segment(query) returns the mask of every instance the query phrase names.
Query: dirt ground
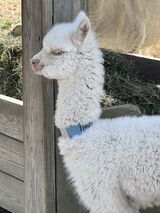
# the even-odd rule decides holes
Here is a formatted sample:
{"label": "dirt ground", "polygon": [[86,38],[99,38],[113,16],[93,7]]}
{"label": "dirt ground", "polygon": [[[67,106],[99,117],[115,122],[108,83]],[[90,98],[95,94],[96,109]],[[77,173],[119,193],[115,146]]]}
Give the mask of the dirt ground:
{"label": "dirt ground", "polygon": [[0,0],[0,36],[4,35],[5,34],[14,26],[19,23],[21,23],[21,0]]}

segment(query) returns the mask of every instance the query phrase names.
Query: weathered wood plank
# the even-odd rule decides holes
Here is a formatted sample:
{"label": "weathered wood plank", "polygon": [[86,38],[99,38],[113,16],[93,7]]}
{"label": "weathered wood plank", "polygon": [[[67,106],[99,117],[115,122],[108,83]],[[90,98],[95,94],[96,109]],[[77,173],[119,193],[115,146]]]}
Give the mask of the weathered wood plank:
{"label": "weathered wood plank", "polygon": [[23,129],[22,112],[22,108],[23,102],[16,99],[11,98],[3,95],[0,95],[0,133],[2,133],[11,137],[22,141],[23,139]]}
{"label": "weathered wood plank", "polygon": [[53,92],[53,82],[34,75],[29,62],[31,57],[41,49],[43,34],[52,26],[52,0],[36,0],[32,1],[22,1],[23,32],[23,61],[24,83],[24,88],[23,92],[24,96],[24,133],[25,155],[25,213],[53,213],[56,211],[55,188],[55,176],[54,147],[53,140],[54,136],[53,125],[53,112],[54,106],[53,99],[54,101]]}
{"label": "weathered wood plank", "polygon": [[20,165],[8,160],[4,159],[0,157],[0,171],[5,172],[5,173],[14,177],[22,181],[24,181],[24,166]]}
{"label": "weathered wood plank", "polygon": [[[79,213],[86,212],[83,208],[79,203],[70,185],[67,181],[67,176],[64,169],[63,165],[62,160],[58,153],[58,148],[56,157],[57,161],[57,167],[56,165],[57,171],[57,178],[56,182],[57,188],[57,213],[70,213],[74,212]],[[88,6],[88,1],[84,0],[78,0],[80,1],[74,0],[54,0],[54,23],[65,22],[73,20],[73,18],[77,15],[80,10],[83,10],[87,12]],[[56,140],[60,132],[57,131]]]}
{"label": "weathered wood plank", "polygon": [[[54,129],[54,122],[53,122],[55,103],[55,93],[54,89],[55,83],[53,80],[48,80],[45,78],[42,79],[43,93],[43,102],[45,107],[43,111],[44,113],[44,128],[45,134],[44,136],[46,141],[45,142],[46,148],[45,157],[46,163],[45,161],[46,171],[46,181],[47,185],[46,192],[47,197],[46,201],[46,205],[48,209],[45,209],[47,213],[53,212],[51,213],[56,213],[56,173],[55,168],[56,164],[55,155],[55,145],[54,136],[55,138]],[[53,22],[53,0],[43,0],[42,3],[43,23],[43,35],[44,35],[49,31],[52,26]]]}
{"label": "weathered wood plank", "polygon": [[138,106],[131,104],[123,104],[125,105],[121,105],[112,107],[107,107],[105,108],[104,106],[102,113],[101,118],[113,118],[125,116],[138,116],[142,115],[142,114]]}
{"label": "weathered wood plank", "polygon": [[13,139],[7,136],[0,134],[0,170],[21,180],[24,180],[24,144],[21,142]]}
{"label": "weathered wood plank", "polygon": [[156,207],[152,208],[150,208],[145,210],[141,210],[140,213],[159,213],[160,212],[160,208]]}
{"label": "weathered wood plank", "polygon": [[4,208],[13,213],[24,213],[24,182],[21,181],[6,174],[0,171],[0,206]]}
{"label": "weathered wood plank", "polygon": [[54,10],[55,8],[54,15],[54,23],[65,22],[72,21],[75,16],[77,15],[80,10],[86,11],[87,13],[88,9],[88,0],[78,0],[80,1],[74,0],[54,0]]}
{"label": "weathered wood plank", "polygon": [[131,54],[123,54],[123,56],[130,60],[132,60],[134,65],[135,71],[138,75],[139,78],[148,81],[154,81],[158,83],[160,83],[160,59],[152,58],[139,55]]}

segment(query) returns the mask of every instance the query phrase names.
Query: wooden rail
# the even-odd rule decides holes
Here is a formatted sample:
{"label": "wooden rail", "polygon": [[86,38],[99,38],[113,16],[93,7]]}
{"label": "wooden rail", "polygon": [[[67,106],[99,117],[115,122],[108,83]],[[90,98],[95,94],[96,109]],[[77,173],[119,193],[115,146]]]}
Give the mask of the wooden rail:
{"label": "wooden rail", "polygon": [[139,77],[139,78],[148,81],[153,81],[159,83],[160,83],[160,59],[156,58],[152,58],[139,55],[131,54],[123,54],[123,56],[130,60],[132,60],[134,65],[135,73],[136,71]]}
{"label": "wooden rail", "polygon": [[0,172],[0,206],[9,211],[13,213],[24,213],[24,182],[17,179],[1,171]]}
{"label": "wooden rail", "polygon": [[18,140],[23,141],[23,131],[22,106],[22,101],[2,95],[0,95],[0,133],[2,133],[13,138]]}
{"label": "wooden rail", "polygon": [[24,154],[23,133],[23,124],[22,111],[23,105],[22,101],[17,100],[0,94],[0,206],[14,213],[24,213]]}
{"label": "wooden rail", "polygon": [[21,180],[24,180],[24,153],[23,134],[23,124],[22,111],[23,105],[22,101],[17,100],[3,95],[0,95],[0,170],[8,174]]}
{"label": "wooden rail", "polygon": [[16,178],[24,181],[24,144],[21,142],[6,136],[2,134],[0,134],[0,170],[12,176],[16,177]]}

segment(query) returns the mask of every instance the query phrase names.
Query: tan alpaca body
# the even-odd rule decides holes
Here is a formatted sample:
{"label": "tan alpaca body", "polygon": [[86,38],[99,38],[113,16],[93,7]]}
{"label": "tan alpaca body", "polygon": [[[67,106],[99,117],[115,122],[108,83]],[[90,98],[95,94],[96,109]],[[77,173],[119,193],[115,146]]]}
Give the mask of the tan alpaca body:
{"label": "tan alpaca body", "polygon": [[89,0],[89,14],[92,25],[96,32],[101,46],[105,48],[122,51],[129,52],[140,53],[146,55],[160,56],[160,51],[159,47],[160,43],[160,1],[158,0],[104,0]]}

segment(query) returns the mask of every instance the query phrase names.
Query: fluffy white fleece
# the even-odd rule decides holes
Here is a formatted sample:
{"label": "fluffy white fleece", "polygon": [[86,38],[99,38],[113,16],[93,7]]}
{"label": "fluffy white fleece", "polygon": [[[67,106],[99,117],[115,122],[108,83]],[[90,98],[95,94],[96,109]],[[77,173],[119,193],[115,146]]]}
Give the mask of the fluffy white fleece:
{"label": "fluffy white fleece", "polygon": [[99,120],[99,116],[101,112],[100,103],[100,96],[103,92],[103,72],[104,74],[102,53],[98,48],[94,33],[92,32],[89,20],[82,11],[72,23],[65,23],[57,25],[44,37],[43,48],[38,54],[33,57],[31,61],[34,72],[50,79],[57,79],[59,87],[55,122],[57,127],[61,129],[68,127],[71,125],[93,123],[92,126],[80,135],[76,136],[72,139],[65,139],[61,137],[58,145],[70,178],[82,202],[91,213],[138,213],[140,208],[144,208],[160,204],[160,116],[124,117],[123,118]]}

